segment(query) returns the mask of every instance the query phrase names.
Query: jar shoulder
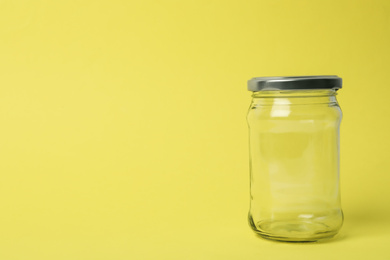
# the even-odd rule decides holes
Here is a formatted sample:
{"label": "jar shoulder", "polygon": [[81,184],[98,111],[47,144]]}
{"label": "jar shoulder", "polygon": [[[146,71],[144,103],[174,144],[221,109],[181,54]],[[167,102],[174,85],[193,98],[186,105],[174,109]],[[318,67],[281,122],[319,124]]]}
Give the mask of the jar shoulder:
{"label": "jar shoulder", "polygon": [[336,103],[331,103],[329,104],[305,105],[272,105],[262,106],[264,105],[251,104],[251,105],[248,111],[247,118],[249,122],[253,120],[265,120],[269,119],[278,120],[306,119],[331,120],[340,121],[342,117],[342,112],[340,106]]}

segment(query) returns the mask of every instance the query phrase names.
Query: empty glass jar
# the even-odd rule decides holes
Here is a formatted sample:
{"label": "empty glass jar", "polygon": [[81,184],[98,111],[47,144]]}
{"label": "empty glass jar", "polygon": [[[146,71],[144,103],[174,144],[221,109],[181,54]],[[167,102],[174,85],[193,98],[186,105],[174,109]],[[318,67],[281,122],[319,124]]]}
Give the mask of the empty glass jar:
{"label": "empty glass jar", "polygon": [[339,172],[339,130],[342,114],[336,98],[337,90],[342,87],[342,79],[336,76],[303,76],[301,77],[266,77],[254,78],[248,81],[248,90],[253,91],[252,101],[247,118],[249,127],[250,147],[250,199],[249,222],[253,230],[262,237],[283,241],[312,241],[332,237],[338,232],[342,225],[343,215],[340,203]]}

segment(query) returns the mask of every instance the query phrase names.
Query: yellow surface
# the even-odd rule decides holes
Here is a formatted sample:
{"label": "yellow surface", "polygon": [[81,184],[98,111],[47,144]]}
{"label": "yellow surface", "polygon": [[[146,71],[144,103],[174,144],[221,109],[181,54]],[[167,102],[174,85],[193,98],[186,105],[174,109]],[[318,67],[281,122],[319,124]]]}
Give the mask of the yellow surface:
{"label": "yellow surface", "polygon": [[[390,192],[389,139],[390,0],[336,0],[321,1],[313,0],[251,0],[247,1],[209,0],[160,0],[98,1],[0,0],[0,260],[173,259],[390,259]],[[255,237],[247,224],[246,216],[249,204],[248,137],[245,116],[250,103],[250,93],[246,91],[246,80],[255,76],[336,74],[344,78],[344,87],[338,97],[344,113],[341,136],[341,166],[342,202],[345,215],[345,224],[338,238],[326,243],[294,244],[271,242]]]}

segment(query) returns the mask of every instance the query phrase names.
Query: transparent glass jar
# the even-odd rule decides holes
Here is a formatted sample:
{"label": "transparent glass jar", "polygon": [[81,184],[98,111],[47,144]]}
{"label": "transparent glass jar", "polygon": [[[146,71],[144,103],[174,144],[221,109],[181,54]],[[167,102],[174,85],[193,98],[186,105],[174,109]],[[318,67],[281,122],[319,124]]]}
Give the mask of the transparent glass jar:
{"label": "transparent glass jar", "polygon": [[253,230],[262,237],[282,241],[314,241],[335,236],[343,224],[343,215],[340,203],[339,172],[339,129],[342,116],[341,110],[336,99],[337,90],[342,86],[342,79],[336,76],[304,76],[302,77],[286,77],[254,78],[248,82],[248,89],[253,92],[252,101],[247,118],[249,127],[250,149],[250,198],[249,223]]}

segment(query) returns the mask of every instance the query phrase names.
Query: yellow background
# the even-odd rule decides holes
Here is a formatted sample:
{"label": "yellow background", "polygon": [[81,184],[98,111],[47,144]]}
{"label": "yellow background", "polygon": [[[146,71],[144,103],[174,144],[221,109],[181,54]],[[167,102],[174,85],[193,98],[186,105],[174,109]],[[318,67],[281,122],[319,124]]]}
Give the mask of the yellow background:
{"label": "yellow background", "polygon": [[[159,259],[390,259],[390,191],[389,138],[390,0],[246,0],[157,0],[101,1],[0,0],[0,260]],[[257,238],[249,228],[246,218],[249,202],[248,138],[245,118],[251,94],[246,91],[246,80],[256,76],[312,75],[335,74],[344,78],[344,87],[337,96],[344,113],[341,135],[341,185],[345,223],[340,235],[327,243],[295,244],[271,242]]]}

